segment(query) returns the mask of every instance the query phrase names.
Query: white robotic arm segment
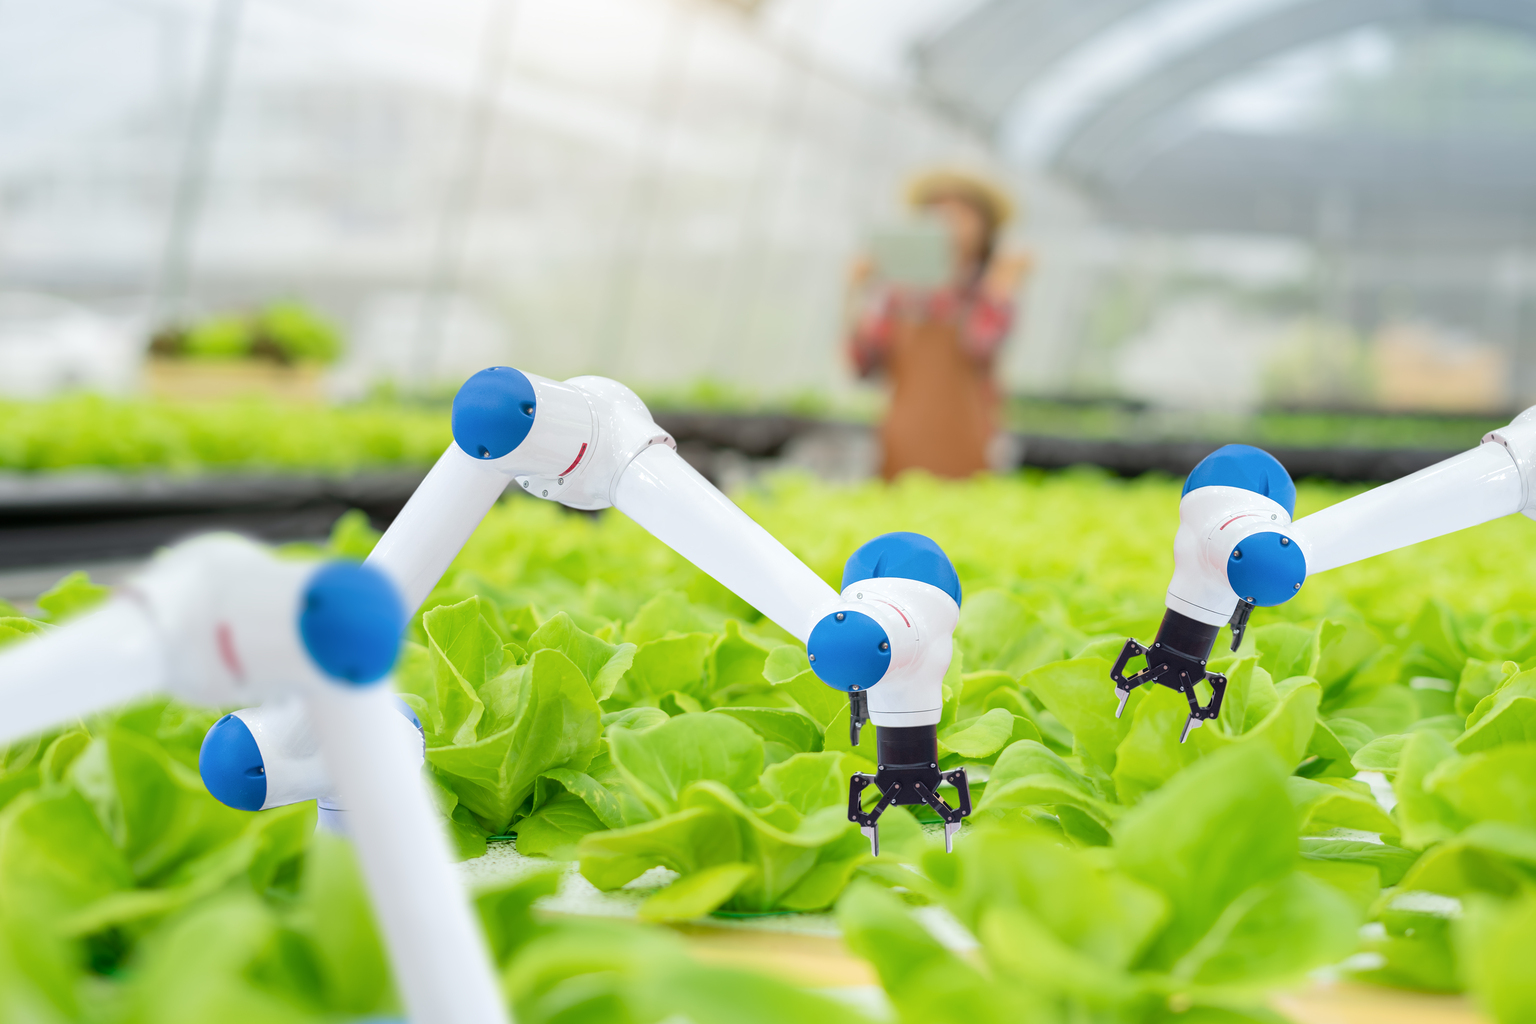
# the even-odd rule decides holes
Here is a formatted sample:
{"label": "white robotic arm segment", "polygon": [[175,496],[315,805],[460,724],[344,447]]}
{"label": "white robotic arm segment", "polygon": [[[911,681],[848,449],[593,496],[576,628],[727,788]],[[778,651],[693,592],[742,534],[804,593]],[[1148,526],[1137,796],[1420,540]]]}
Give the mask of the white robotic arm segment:
{"label": "white robotic arm segment", "polygon": [[[1183,735],[1218,715],[1227,680],[1206,669],[1220,626],[1231,624],[1233,650],[1239,645],[1250,612],[1255,606],[1281,604],[1298,592],[1310,568],[1307,553],[1295,537],[1291,522],[1296,489],[1284,467],[1266,452],[1246,445],[1226,445],[1200,462],[1186,479],[1180,505],[1180,524],[1175,540],[1175,569],[1166,598],[1166,612],[1151,645],[1129,639],[1110,672],[1122,714],[1132,689],[1154,682],[1184,694],[1190,710]],[[1128,676],[1124,673],[1131,659],[1144,655],[1147,667]],[[1203,705],[1198,686],[1208,682],[1213,694]]]}
{"label": "white robotic arm segment", "polygon": [[592,447],[584,457],[578,450],[576,471],[543,478],[542,485],[550,490],[546,496],[535,477],[519,477],[518,482],[528,491],[577,509],[592,510],[617,505],[617,490],[621,478],[636,458],[656,446],[675,450],[675,440],[655,422],[648,409],[632,390],[616,381],[598,376],[582,376],[565,382],[588,401],[594,426]]}
{"label": "white robotic arm segment", "polygon": [[452,420],[454,440],[377,544],[368,560],[395,579],[411,609],[419,607],[510,482],[534,496],[586,510],[610,507],[618,478],[638,453],[653,445],[673,445],[672,439],[654,423],[643,403],[628,388],[602,377],[581,377],[562,383],[507,367],[493,367],[473,375],[455,395]]}
{"label": "white robotic arm segment", "polygon": [[[512,480],[536,495],[557,500],[584,487],[597,452],[597,421],[585,393],[572,386],[505,367],[494,367],[477,373],[456,394],[451,421],[455,438],[382,537],[367,560],[394,579],[410,609],[418,608]],[[579,507],[604,507],[605,502]]]}
{"label": "white robotic arm segment", "polygon": [[[961,598],[958,576],[944,552],[930,539],[913,533],[891,533],[874,539],[857,550],[845,566],[841,603],[827,611],[812,630],[806,647],[812,668],[823,682],[850,695],[850,739],[856,747],[862,722],[872,720],[876,728],[877,774],[856,773],[850,781],[849,818],[861,826],[878,856],[878,819],[890,804],[927,804],[945,821],[946,847],[971,809],[965,769],[940,770],[937,727],[942,715],[944,677],[950,666]],[[956,786],[959,807],[950,807],[937,793],[944,782]],[[862,792],[873,784],[882,796],[870,811],[862,806]]]}
{"label": "white robotic arm segment", "polygon": [[[245,811],[262,810],[315,798],[316,793],[331,794],[333,790],[326,774],[318,740],[313,731],[305,704],[297,695],[233,713],[216,722],[205,737],[200,754],[200,771],[211,793],[222,802]],[[247,761],[240,758],[247,749],[253,752]]]}
{"label": "white robotic arm segment", "polygon": [[[1245,540],[1257,534],[1274,533],[1280,538],[1291,539],[1291,514],[1285,505],[1253,490],[1234,486],[1208,485],[1187,492],[1180,501],[1180,523],[1174,542],[1175,569],[1167,592],[1166,607],[1200,622],[1219,627],[1230,622],[1239,600],[1258,595],[1238,593],[1234,581],[1234,552]],[[1235,561],[1241,563],[1241,553]]]}
{"label": "white robotic arm segment", "polygon": [[454,443],[469,457],[505,476],[534,496],[586,511],[610,507],[618,478],[634,457],[652,445],[676,446],[671,437],[655,423],[642,401],[628,387],[606,378],[585,375],[561,383],[506,367],[495,367],[476,373],[455,396],[453,415]]}
{"label": "white robotic arm segment", "polygon": [[798,639],[806,641],[819,616],[837,600],[837,592],[668,447],[657,445],[643,451],[621,472],[613,493],[613,504],[642,527]]}
{"label": "white robotic arm segment", "polygon": [[[513,479],[527,493],[582,510],[614,506],[802,641],[814,622],[814,612],[834,601],[836,593],[675,453],[675,441],[655,423],[644,403],[628,387],[604,377],[584,376],[560,383],[503,367],[477,373],[461,389],[453,407],[456,446]],[[440,542],[435,537],[420,537],[416,543],[429,546]]]}
{"label": "white robotic arm segment", "polygon": [[167,656],[147,609],[137,601],[117,597],[61,627],[9,646],[0,657],[0,746],[42,732],[101,709],[126,703],[164,689]]}
{"label": "white robotic arm segment", "polygon": [[503,366],[477,372],[456,394],[453,412],[454,441],[367,560],[383,569],[401,586],[412,609],[422,602],[509,481],[532,495],[586,511],[614,506],[799,639],[807,637],[816,611],[836,600],[834,591],[677,455],[673,439],[656,424],[642,401],[626,386],[602,377],[578,377],[561,383]]}
{"label": "white robotic arm segment", "polygon": [[188,701],[214,706],[288,693],[321,674],[295,626],[303,617],[305,595],[316,572],[314,565],[277,560],[253,542],[230,535],[215,534],[191,540],[163,553],[103,607],[35,639],[15,645],[0,655],[0,697],[7,711],[0,723],[1,744],[157,691],[166,691]]}
{"label": "white robotic arm segment", "polygon": [[[366,560],[389,576],[401,591],[408,613],[421,605],[509,482],[537,497],[585,510],[616,506],[636,522],[799,639],[807,638],[817,611],[836,602],[835,592],[677,455],[674,442],[630,389],[610,379],[590,376],[559,382],[506,367],[494,367],[475,374],[456,394],[452,412],[453,441]],[[271,792],[222,783],[205,772],[205,782],[231,806],[256,808],[299,799],[328,798],[329,791],[303,738],[282,733],[293,721],[279,717],[263,724],[264,711],[253,709],[221,723],[234,754],[218,763],[218,775],[226,781],[261,771],[295,780],[293,785],[273,783]],[[279,762],[292,755],[308,762],[289,769]]]}
{"label": "white robotic arm segment", "polygon": [[[1234,485],[1278,498],[1288,514],[1295,491],[1279,462],[1258,449],[1231,444],[1206,459],[1190,474],[1181,503],[1181,524],[1175,539],[1175,572],[1167,596],[1167,612],[1151,647],[1129,640],[1111,672],[1122,710],[1131,689],[1152,681],[1184,691],[1192,709],[1185,731],[1218,714],[1226,679],[1205,669],[1226,608],[1236,608],[1231,620],[1235,651],[1252,607],[1280,603],[1297,591],[1308,576],[1518,512],[1536,516],[1536,409],[1526,410],[1505,428],[1488,433],[1481,446],[1292,522],[1271,510],[1273,526],[1264,525],[1262,503],[1236,500],[1228,493]],[[1211,530],[1211,524],[1246,503],[1259,513],[1233,519],[1229,527],[1245,534],[1233,545],[1223,529]],[[1128,678],[1123,672],[1130,659],[1145,654],[1148,667]],[[1207,680],[1214,690],[1210,703],[1200,706],[1194,686]],[[1225,574],[1216,570],[1225,550]]]}
{"label": "white robotic arm segment", "polygon": [[[334,806],[338,801],[337,791],[326,770],[320,744],[301,698],[295,697],[271,701],[224,716],[208,730],[200,752],[200,772],[211,794],[227,805],[240,810],[257,811],[318,798],[322,806],[321,825],[327,827],[340,824]],[[402,703],[389,726],[408,746],[412,763],[419,767],[424,763],[425,746],[420,724]]]}
{"label": "white robotic arm segment", "polygon": [[1519,512],[1536,519],[1536,409],[1523,411],[1507,426],[1488,433],[1478,447],[1297,520],[1294,531],[1307,550],[1310,572],[1322,572]]}
{"label": "white robotic arm segment", "polygon": [[[0,742],[8,742],[160,690],[209,707],[257,699],[273,699],[272,711],[251,716],[255,731],[274,744],[276,734],[297,730],[283,748],[292,770],[277,768],[272,800],[262,759],[242,755],[218,764],[218,775],[241,794],[231,805],[273,806],[312,781],[316,750],[287,698],[342,680],[364,684],[382,678],[393,664],[406,618],[396,590],[380,572],[345,563],[320,564],[278,559],[253,542],[231,535],[213,534],[167,549],[102,608],[0,653],[0,696],[8,711],[0,720]],[[256,749],[252,729],[237,722],[248,748]]]}
{"label": "white robotic arm segment", "polygon": [[1489,442],[1420,471],[1338,503],[1297,521],[1294,530],[1306,549],[1311,572],[1321,572],[1524,510],[1529,482],[1523,478],[1515,450],[1501,443]]}
{"label": "white robotic arm segment", "polygon": [[386,686],[347,688],[332,686],[309,692],[304,698],[323,756],[325,768],[347,810],[347,827],[370,891],[410,1021],[414,1024],[510,1024],[511,1018],[477,919],[457,873],[439,815],[433,807],[412,748],[416,742],[399,729],[400,716]]}
{"label": "white robotic arm segment", "polygon": [[[0,654],[0,686],[9,712],[0,723],[0,743],[59,725],[144,693],[165,690],[188,699],[217,704],[247,697],[290,699],[289,707],[304,706],[328,775],[353,811],[349,822],[411,1020],[429,1024],[508,1021],[505,1003],[465,893],[455,878],[442,827],[421,780],[417,755],[402,732],[386,679],[396,657],[407,614],[396,590],[383,572],[347,563],[308,564],[277,559],[251,541],[214,534],[169,549],[104,608],[37,640],[24,641]],[[266,780],[256,775],[234,781],[265,790]],[[297,771],[280,786],[308,784]]]}
{"label": "white robotic arm segment", "polygon": [[395,583],[409,609],[419,608],[508,485],[510,478],[493,465],[478,462],[465,453],[456,442],[450,444],[375,546],[366,562],[383,570]]}
{"label": "white robotic arm segment", "polygon": [[190,540],[160,554],[143,574],[125,584],[121,593],[145,606],[163,643],[167,659],[166,690],[185,701],[214,706],[294,692],[308,682],[318,681],[321,673],[295,624],[301,617],[317,567],[312,563],[278,560],[258,544],[231,534],[210,534]]}
{"label": "white robotic arm segment", "polygon": [[[511,452],[497,461],[498,467],[532,494],[577,507],[587,507],[583,500],[599,459],[601,442],[599,420],[586,393],[573,382],[557,382],[537,375],[523,374],[535,393],[535,414],[526,438]],[[480,372],[462,387],[455,401],[455,436],[469,454],[484,458],[484,448],[470,439],[464,401],[489,374],[502,373],[499,383],[505,384],[507,374],[520,372],[503,367]],[[493,397],[505,403],[506,393],[495,393]],[[520,414],[527,406],[519,403],[514,415]]]}
{"label": "white robotic arm segment", "polygon": [[879,625],[889,647],[889,663],[877,686],[866,686],[869,720],[877,727],[936,726],[942,714],[942,681],[953,657],[953,632],[958,622],[958,608],[950,594],[926,582],[896,577],[859,580],[845,587],[839,612],[863,614]]}
{"label": "white robotic arm segment", "polygon": [[1521,480],[1521,512],[1530,518],[1536,518],[1536,405],[1523,411],[1508,426],[1490,432],[1482,439],[1484,444],[1497,443],[1506,449],[1515,463]]}

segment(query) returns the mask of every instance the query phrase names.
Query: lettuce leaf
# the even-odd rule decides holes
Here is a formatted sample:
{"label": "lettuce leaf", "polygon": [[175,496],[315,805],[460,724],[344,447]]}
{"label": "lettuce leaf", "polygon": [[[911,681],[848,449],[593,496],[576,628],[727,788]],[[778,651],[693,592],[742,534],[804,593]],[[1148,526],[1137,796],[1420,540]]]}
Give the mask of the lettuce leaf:
{"label": "lettuce leaf", "polygon": [[755,784],[763,768],[764,743],[757,733],[731,716],[716,714],[683,714],[645,730],[616,730],[609,737],[612,761],[630,788],[653,815],[660,816],[680,810],[683,791],[692,784],[704,780],[722,783],[728,788],[743,792]]}
{"label": "lettuce leaf", "polygon": [[449,743],[434,742],[435,734],[428,735],[427,760],[487,834],[499,834],[510,828],[539,776],[555,768],[587,769],[598,750],[601,726],[600,713],[589,684],[569,658],[555,649],[535,651],[527,663],[508,670],[483,684],[486,711],[469,735],[462,726],[454,735],[464,738]]}

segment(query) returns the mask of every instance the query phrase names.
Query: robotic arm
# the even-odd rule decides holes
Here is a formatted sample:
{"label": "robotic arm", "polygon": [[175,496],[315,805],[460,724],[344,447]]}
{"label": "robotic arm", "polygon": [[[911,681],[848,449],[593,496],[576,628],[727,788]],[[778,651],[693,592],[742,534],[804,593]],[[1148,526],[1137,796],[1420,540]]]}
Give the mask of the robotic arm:
{"label": "robotic arm", "polygon": [[[853,736],[871,716],[879,730],[912,728],[927,736],[911,758],[893,748],[892,765],[928,764],[925,791],[931,794],[938,784],[935,729],[941,705],[939,683],[947,667],[960,590],[953,569],[931,540],[898,533],[868,544],[851,562],[842,597],[677,455],[674,442],[630,389],[610,379],[587,376],[559,382],[505,367],[493,367],[475,374],[455,396],[452,418],[454,440],[366,560],[395,580],[409,609],[420,605],[509,483],[537,497],[580,509],[616,508],[810,647],[819,677],[850,694]],[[254,764],[267,764],[269,775],[297,776],[277,763],[303,748],[275,710],[263,707],[238,712],[244,731],[255,737]],[[325,792],[323,779],[309,776],[304,787],[274,789],[268,801],[310,799]],[[853,636],[853,626],[862,627],[873,643],[816,654],[834,637]],[[205,767],[204,779],[216,794],[228,787]],[[918,802],[908,782],[893,802]],[[890,673],[889,682],[866,703],[867,690]],[[874,841],[874,822],[883,806],[864,825]],[[865,579],[879,581],[868,588],[847,588]],[[922,573],[943,577],[936,588]],[[954,821],[970,811],[965,799]],[[845,667],[866,658],[862,668]]]}
{"label": "robotic arm", "polygon": [[[428,478],[374,551],[375,562],[401,582],[410,601],[422,601],[498,495],[508,477],[530,494],[582,509],[615,507],[804,643],[819,679],[849,694],[852,741],[866,719],[875,723],[880,774],[851,779],[850,812],[878,850],[877,819],[889,804],[930,803],[946,821],[946,846],[971,808],[963,769],[942,776],[960,789],[961,808],[952,810],[938,797],[937,726],[942,706],[941,681],[949,665],[960,598],[958,578],[947,557],[932,541],[915,534],[890,534],[865,544],[847,563],[841,596],[687,464],[632,390],[602,377],[578,377],[562,384],[500,366],[471,377],[454,399],[454,442],[432,473],[444,472],[441,485]],[[873,781],[884,796],[871,813],[862,812],[858,794]],[[450,526],[434,511],[456,504],[450,488],[462,488],[462,507]]]}
{"label": "robotic arm", "polygon": [[480,371],[462,386],[453,403],[453,441],[367,560],[397,580],[409,607],[419,606],[509,483],[529,493],[583,511],[615,507],[803,642],[815,622],[814,611],[836,599],[830,587],[677,455],[673,439],[655,423],[646,407],[630,389],[614,381],[589,375],[560,383],[504,366]]}
{"label": "robotic arm", "polygon": [[[1191,709],[1180,742],[1196,727],[1219,714],[1227,679],[1205,669],[1221,626],[1229,625],[1235,651],[1254,607],[1278,605],[1294,596],[1311,575],[1518,512],[1530,515],[1536,506],[1536,407],[1532,407],[1503,429],[1488,433],[1477,448],[1293,522],[1295,487],[1281,464],[1262,450],[1244,445],[1228,445],[1204,459],[1187,477],[1180,504],[1180,524],[1175,539],[1175,569],[1167,594],[1165,616],[1150,647],[1129,639],[1111,672],[1122,711],[1132,689],[1154,681],[1184,693]],[[1128,678],[1123,672],[1131,658],[1145,655],[1146,667]],[[1212,686],[1212,699],[1202,706],[1195,687],[1204,680]]]}
{"label": "robotic arm", "polygon": [[[218,720],[204,737],[198,767],[210,794],[229,807],[252,812],[312,799],[318,800],[318,826],[339,834],[348,834],[346,805],[330,778],[319,739],[302,700],[291,697],[230,713]],[[408,705],[396,698],[393,702],[399,714],[389,720],[390,730],[411,754],[418,769],[425,762],[425,739],[418,719]]]}
{"label": "robotic arm", "polygon": [[[282,700],[285,713],[307,721],[326,773],[352,812],[350,829],[411,1019],[426,1024],[509,1020],[491,962],[462,887],[453,872],[447,841],[419,774],[419,749],[413,749],[386,682],[407,616],[394,585],[376,569],[344,563],[319,565],[277,560],[256,544],[228,535],[210,535],[167,550],[102,608],[39,638],[24,641],[0,654],[0,744],[157,692],[214,707],[262,697]],[[258,773],[244,783],[265,786]]]}
{"label": "robotic arm", "polygon": [[[876,727],[877,774],[855,773],[850,781],[848,813],[870,840],[873,854],[879,856],[878,820],[889,805],[929,804],[944,821],[946,849],[952,851],[953,836],[972,809],[965,770],[939,771],[936,729],[942,713],[942,680],[950,665],[961,598],[959,579],[946,554],[929,538],[913,533],[890,533],[864,544],[846,563],[840,602],[821,617],[810,633],[807,650],[813,670],[823,682],[850,695],[850,738],[856,747],[863,721],[872,721]],[[942,781],[958,788],[959,808],[952,808],[936,793]],[[882,797],[868,813],[862,809],[862,792],[873,783]]]}
{"label": "robotic arm", "polygon": [[[654,422],[643,402],[628,388],[610,379],[587,376],[559,382],[503,366],[475,373],[456,394],[451,415],[454,439],[365,561],[394,580],[410,612],[420,606],[509,483],[535,496],[586,511],[614,506],[796,637],[807,641],[818,611],[838,599],[829,586],[676,454],[674,440]],[[336,823],[344,815],[322,771],[303,719],[278,705],[247,708],[218,722],[205,741],[200,767],[209,790],[228,805],[249,811],[319,797],[323,824]],[[241,782],[253,772],[263,772],[269,786],[259,791]]]}

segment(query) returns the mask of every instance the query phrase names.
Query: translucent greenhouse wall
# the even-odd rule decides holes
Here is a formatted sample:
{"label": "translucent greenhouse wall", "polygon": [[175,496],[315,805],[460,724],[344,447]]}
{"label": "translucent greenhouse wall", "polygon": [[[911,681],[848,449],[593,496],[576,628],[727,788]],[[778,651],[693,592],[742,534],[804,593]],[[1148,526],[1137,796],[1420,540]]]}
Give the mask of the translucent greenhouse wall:
{"label": "translucent greenhouse wall", "polygon": [[[1536,17],[1518,0],[1418,5],[1249,0],[479,0],[445,5],[413,0],[61,0],[0,6],[0,393],[40,392],[65,384],[127,388],[151,325],[292,297],[310,302],[342,324],[354,347],[338,383],[354,395],[378,379],[437,389],[490,362],[516,362],[556,376],[598,370],[655,391],[710,377],[760,395],[854,388],[839,348],[847,266],[871,224],[897,213],[902,180],[933,163],[979,166],[1010,185],[1028,214],[1008,241],[1036,258],[1000,374],[1013,393],[1116,399],[1238,413],[1272,405],[1494,412],[1536,401],[1536,104]],[[48,353],[94,372],[79,381],[50,368]]]}
{"label": "translucent greenhouse wall", "polygon": [[986,163],[985,145],[907,100],[839,79],[772,43],[729,6],[659,0],[485,0],[452,5],[403,0],[62,1],[0,8],[0,106],[9,138],[0,151],[0,290],[49,293],[121,319],[141,338],[152,324],[288,296],[306,300],[340,320],[354,343],[350,380],[449,381],[490,362],[518,362],[555,376],[598,369],[646,385],[715,377],[766,393],[844,385],[848,379],[838,347],[846,266],[870,220],[894,213],[901,179],[932,162]]}
{"label": "translucent greenhouse wall", "polygon": [[[1015,386],[1049,395],[1117,397],[1171,409],[1240,412],[1279,407],[1501,414],[1536,401],[1536,244],[1536,16],[1519,0],[1388,5],[1351,0],[1334,3],[1083,0],[989,0],[978,22],[923,51],[928,84],[999,118],[1003,151],[1040,169],[1033,224],[1041,270],[1029,294],[1031,318],[1011,380]],[[1115,23],[1002,109],[979,83],[991,82],[984,59],[1012,47],[1014,72],[1029,47],[1055,38],[1039,21],[1048,7],[1079,29],[1087,7]],[[1042,201],[1067,185],[1092,202]]]}

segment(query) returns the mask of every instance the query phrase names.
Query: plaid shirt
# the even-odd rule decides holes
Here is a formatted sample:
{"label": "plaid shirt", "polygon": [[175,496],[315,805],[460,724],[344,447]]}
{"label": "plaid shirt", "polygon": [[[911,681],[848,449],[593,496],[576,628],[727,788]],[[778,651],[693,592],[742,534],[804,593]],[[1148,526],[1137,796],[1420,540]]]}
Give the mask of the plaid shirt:
{"label": "plaid shirt", "polygon": [[898,323],[948,321],[957,322],[959,341],[964,351],[987,373],[1011,328],[1014,314],[1013,302],[989,298],[978,287],[962,290],[950,287],[932,291],[915,291],[898,288],[882,288],[872,296],[856,320],[849,341],[850,352],[856,369],[861,377],[868,377],[883,369],[895,338]]}

